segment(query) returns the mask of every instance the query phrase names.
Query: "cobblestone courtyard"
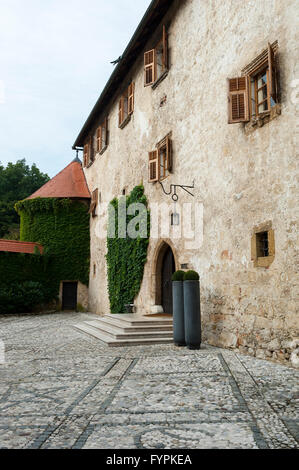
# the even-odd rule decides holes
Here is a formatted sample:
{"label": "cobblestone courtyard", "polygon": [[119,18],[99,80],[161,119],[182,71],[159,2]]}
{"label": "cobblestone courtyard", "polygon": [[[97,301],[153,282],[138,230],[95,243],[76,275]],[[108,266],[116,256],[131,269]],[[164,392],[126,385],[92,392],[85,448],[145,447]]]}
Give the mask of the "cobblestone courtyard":
{"label": "cobblestone courtyard", "polygon": [[0,317],[0,338],[4,341],[6,363],[0,366],[0,448],[81,448],[88,449],[177,448],[298,448],[298,388],[299,372],[293,369],[216,348],[205,347],[200,351],[177,348],[172,345],[105,348],[96,340],[74,329],[73,324],[97,317],[91,314],[59,314],[48,315]]}

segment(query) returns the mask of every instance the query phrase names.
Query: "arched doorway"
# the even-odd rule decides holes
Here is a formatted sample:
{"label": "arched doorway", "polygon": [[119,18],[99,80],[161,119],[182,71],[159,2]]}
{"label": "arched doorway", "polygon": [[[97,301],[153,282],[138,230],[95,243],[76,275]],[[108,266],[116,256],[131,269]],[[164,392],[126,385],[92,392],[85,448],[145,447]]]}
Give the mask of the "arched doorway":
{"label": "arched doorway", "polygon": [[173,314],[172,295],[172,276],[175,271],[175,261],[174,256],[172,250],[170,246],[168,246],[165,252],[162,260],[161,275],[161,303],[165,314]]}

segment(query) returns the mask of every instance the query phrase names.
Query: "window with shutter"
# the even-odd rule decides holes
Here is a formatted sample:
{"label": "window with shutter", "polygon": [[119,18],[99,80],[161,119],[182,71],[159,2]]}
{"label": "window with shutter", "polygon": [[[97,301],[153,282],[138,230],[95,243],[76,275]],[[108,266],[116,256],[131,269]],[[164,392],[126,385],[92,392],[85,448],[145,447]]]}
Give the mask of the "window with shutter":
{"label": "window with shutter", "polygon": [[119,126],[121,125],[124,120],[124,100],[123,96],[122,96],[119,101]]}
{"label": "window with shutter", "polygon": [[158,84],[160,78],[162,79],[168,70],[169,63],[168,58],[168,36],[167,31],[165,25],[163,25],[163,30],[161,39],[154,49],[145,52],[144,57],[144,86],[154,85],[157,81]]}
{"label": "window with shutter", "polygon": [[265,116],[269,115],[271,109],[278,104],[278,84],[277,63],[276,56],[278,48],[278,44],[276,40],[273,44],[268,43],[268,47],[247,66],[242,70],[243,76],[239,78],[229,80],[229,123],[245,122],[250,120],[250,118],[259,118],[261,121]]}
{"label": "window with shutter", "polygon": [[133,114],[134,110],[134,103],[135,99],[134,96],[135,88],[135,84],[132,82],[122,95],[119,102],[119,127],[124,127],[130,119],[130,116]]}
{"label": "window with shutter", "polygon": [[234,123],[245,122],[249,121],[249,106],[248,83],[248,77],[247,76],[234,78],[228,80],[229,94],[228,93],[229,113],[229,118],[228,122],[231,124]]}
{"label": "window with shutter", "polygon": [[157,182],[159,179],[159,173],[158,154],[158,150],[154,150],[154,151],[149,152],[149,182],[154,183],[152,182]]}
{"label": "window with shutter", "polygon": [[103,152],[106,148],[108,144],[108,118],[105,118],[104,122],[98,127],[97,131],[96,140],[96,144],[97,152]]}
{"label": "window with shutter", "polygon": [[156,80],[156,51],[157,50],[153,49],[144,53],[144,86],[148,86],[153,84]]}
{"label": "window with shutter", "polygon": [[157,149],[155,151],[149,152],[149,182],[153,182],[160,181],[166,178],[172,170],[172,142],[169,134],[156,145]]}

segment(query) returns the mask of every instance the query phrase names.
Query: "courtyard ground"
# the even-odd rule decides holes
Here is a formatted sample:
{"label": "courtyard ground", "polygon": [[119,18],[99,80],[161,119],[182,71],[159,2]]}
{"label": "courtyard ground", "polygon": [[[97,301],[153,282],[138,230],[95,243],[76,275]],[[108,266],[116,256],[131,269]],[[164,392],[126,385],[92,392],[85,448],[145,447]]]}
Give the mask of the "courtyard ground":
{"label": "courtyard ground", "polygon": [[96,318],[94,314],[61,313],[41,315],[0,317],[0,338],[5,344],[5,361],[0,367],[0,448],[27,448],[122,449],[145,448],[149,449],[262,448],[298,448],[298,388],[299,372],[294,369],[224,350],[205,346],[199,351],[191,351],[171,345],[106,348],[99,341],[76,330],[73,326],[79,322]]}

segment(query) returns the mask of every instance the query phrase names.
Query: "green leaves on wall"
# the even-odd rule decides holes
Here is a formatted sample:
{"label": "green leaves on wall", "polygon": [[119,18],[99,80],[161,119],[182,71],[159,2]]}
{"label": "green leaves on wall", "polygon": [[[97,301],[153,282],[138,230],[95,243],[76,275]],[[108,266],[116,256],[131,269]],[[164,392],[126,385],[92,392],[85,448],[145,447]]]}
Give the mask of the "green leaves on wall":
{"label": "green leaves on wall", "polygon": [[[108,251],[106,256],[107,260],[108,285],[111,313],[123,313],[125,310],[125,305],[133,302],[140,290],[144,272],[144,265],[146,264],[150,230],[150,216],[149,209],[145,211],[146,216],[145,224],[146,228],[145,239],[139,236],[132,238],[128,236],[128,227],[134,218],[134,214],[126,216],[125,238],[119,237],[121,231],[119,225],[118,211],[125,205],[127,211],[131,204],[142,204],[147,209],[147,199],[144,193],[144,187],[141,185],[135,187],[128,197],[111,201],[108,216],[108,230],[107,245]],[[110,237],[115,234],[114,238]]]}

